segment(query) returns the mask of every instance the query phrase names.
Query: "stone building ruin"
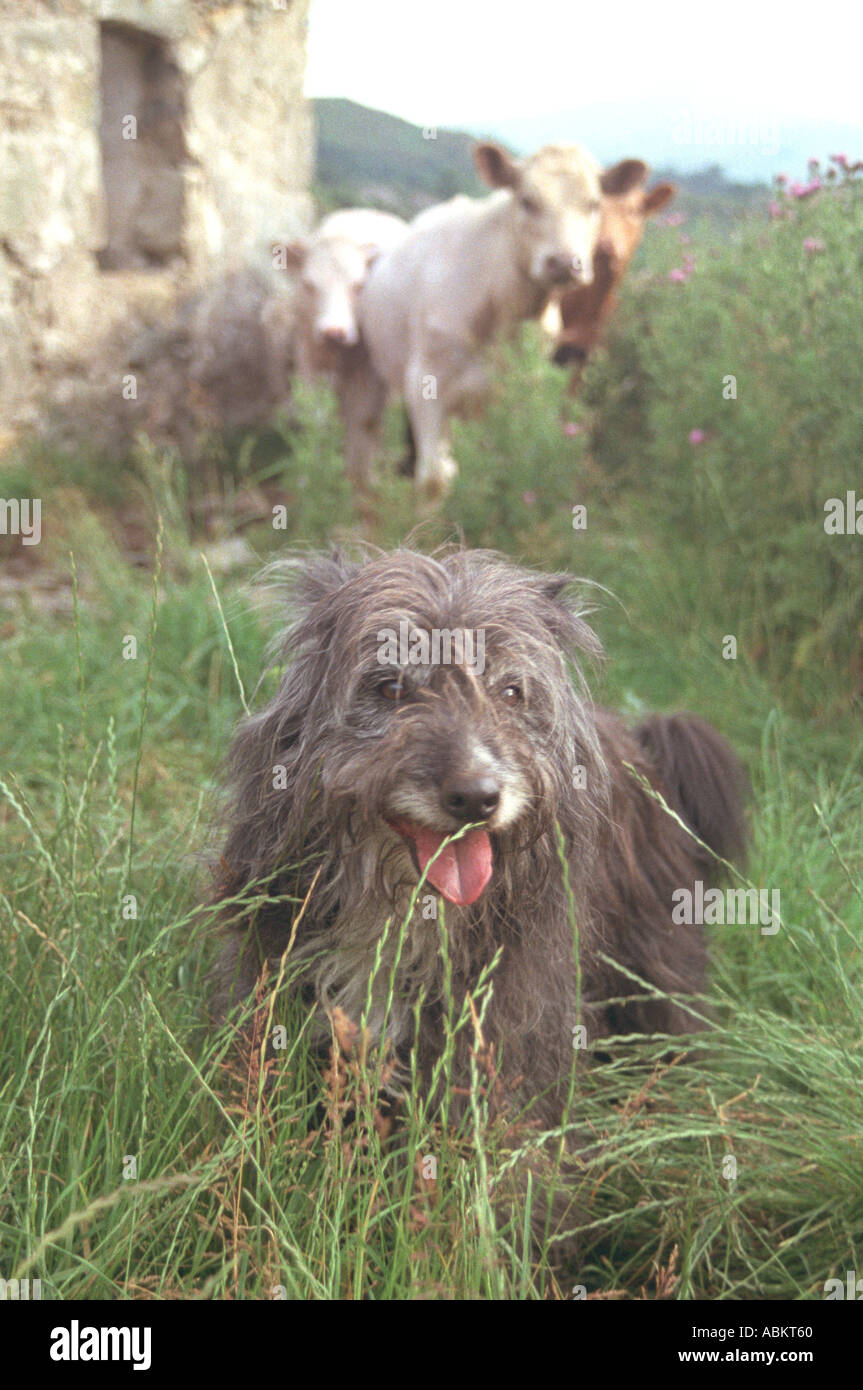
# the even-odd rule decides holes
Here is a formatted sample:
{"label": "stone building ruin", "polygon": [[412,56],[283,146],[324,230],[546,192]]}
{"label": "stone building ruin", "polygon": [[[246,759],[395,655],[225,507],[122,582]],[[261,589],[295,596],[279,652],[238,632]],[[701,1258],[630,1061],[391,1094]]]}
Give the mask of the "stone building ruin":
{"label": "stone building ruin", "polygon": [[177,306],[236,276],[272,277],[272,245],[306,232],[311,219],[312,125],[303,90],[308,0],[0,0],[0,446],[25,428],[39,426],[46,411],[83,400],[96,377],[118,369],[117,344],[156,332],[173,318]]}

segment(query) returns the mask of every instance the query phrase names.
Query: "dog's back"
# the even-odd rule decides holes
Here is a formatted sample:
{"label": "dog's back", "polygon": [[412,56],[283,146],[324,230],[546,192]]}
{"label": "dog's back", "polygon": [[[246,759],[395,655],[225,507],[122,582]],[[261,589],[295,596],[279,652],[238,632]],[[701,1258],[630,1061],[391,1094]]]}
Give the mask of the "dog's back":
{"label": "dog's back", "polygon": [[744,810],[749,785],[740,762],[728,743],[706,721],[692,714],[653,715],[635,727],[634,735],[660,776],[669,802],[712,853],[700,852],[704,865],[715,871],[715,856],[733,862],[744,858],[748,838]]}
{"label": "dog's back", "polygon": [[[654,715],[629,732],[617,716],[601,710],[596,722],[612,779],[611,804],[596,861],[595,905],[607,953],[623,970],[601,963],[595,974],[594,989],[598,999],[642,995],[595,1011],[595,1031],[614,1033],[690,1032],[703,1027],[703,1011],[680,1000],[704,989],[707,948],[700,926],[673,923],[672,907],[679,890],[692,891],[696,881],[717,886],[727,875],[721,860],[741,861],[745,853],[747,834],[745,818],[746,776],[731,746],[708,724],[694,715]],[[631,976],[674,998],[647,997]]]}

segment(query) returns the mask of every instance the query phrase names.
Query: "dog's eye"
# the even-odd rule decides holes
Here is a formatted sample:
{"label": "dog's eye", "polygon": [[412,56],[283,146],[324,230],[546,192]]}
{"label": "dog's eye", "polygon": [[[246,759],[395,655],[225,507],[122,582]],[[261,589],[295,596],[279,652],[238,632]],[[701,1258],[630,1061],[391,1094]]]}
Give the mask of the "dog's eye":
{"label": "dog's eye", "polygon": [[539,214],[540,208],[538,201],[528,196],[524,196],[519,199],[522,210],[531,215]]}
{"label": "dog's eye", "polygon": [[515,705],[521,702],[522,698],[522,692],[520,687],[514,684],[510,684],[501,691],[501,700],[506,704],[511,705]]}
{"label": "dog's eye", "polygon": [[405,685],[403,681],[399,679],[389,679],[380,683],[377,687],[378,693],[385,699],[392,702],[398,702],[405,698],[407,693]]}

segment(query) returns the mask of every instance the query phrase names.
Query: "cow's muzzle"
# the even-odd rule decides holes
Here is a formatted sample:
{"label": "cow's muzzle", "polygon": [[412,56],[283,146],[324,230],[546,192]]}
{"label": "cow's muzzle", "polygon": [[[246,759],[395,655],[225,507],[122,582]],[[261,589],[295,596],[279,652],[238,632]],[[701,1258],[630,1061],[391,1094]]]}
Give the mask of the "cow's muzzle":
{"label": "cow's muzzle", "polygon": [[575,281],[579,283],[589,283],[592,278],[592,267],[586,263],[577,255],[550,254],[546,256],[543,267],[545,277],[551,284],[565,284]]}
{"label": "cow's muzzle", "polygon": [[586,348],[569,343],[561,343],[556,347],[551,360],[555,365],[562,366],[573,364],[584,364],[589,356]]}

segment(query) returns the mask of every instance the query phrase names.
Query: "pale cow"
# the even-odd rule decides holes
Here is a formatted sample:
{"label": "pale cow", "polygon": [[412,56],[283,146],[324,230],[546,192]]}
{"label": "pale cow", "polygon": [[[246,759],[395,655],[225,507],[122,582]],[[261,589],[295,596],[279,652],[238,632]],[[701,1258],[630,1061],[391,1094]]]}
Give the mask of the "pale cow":
{"label": "pale cow", "polygon": [[627,191],[603,193],[599,239],[594,254],[594,278],[591,284],[565,288],[552,300],[543,316],[543,327],[555,341],[553,361],[559,365],[573,364],[572,389],[577,387],[584,363],[599,341],[616,304],[616,293],[630,262],[642,239],[646,219],[668,204],[677,192],[675,185],[661,182],[646,192],[647,166],[640,160],[626,160],[621,167],[629,169]]}
{"label": "pale cow", "polygon": [[394,215],[371,209],[341,209],[325,217],[308,241],[295,241],[285,248],[285,262],[298,280],[295,329],[295,366],[302,379],[310,383],[319,373],[338,372],[342,362],[342,350],[358,345],[357,301],[373,262],[382,252],[392,249],[406,235],[408,224]]}
{"label": "pale cow", "polygon": [[[383,409],[376,403],[383,390],[370,371],[357,320],[358,298],[375,258],[396,246],[408,231],[408,224],[394,215],[371,209],[342,209],[327,216],[307,241],[292,242],[285,249],[285,263],[298,279],[293,328],[293,360],[296,373],[307,384],[322,376],[334,387],[345,428],[345,452],[348,473],[359,489],[368,479],[367,451],[364,446],[364,423],[368,410]],[[279,304],[273,310],[273,321],[263,324],[273,338],[278,331]]]}
{"label": "pale cow", "polygon": [[591,283],[592,259],[600,228],[601,192],[623,191],[628,177],[625,165],[603,173],[590,155],[579,146],[551,146],[520,162],[495,144],[483,143],[475,148],[475,164],[483,180],[496,191],[484,199],[459,197],[418,215],[400,244],[376,260],[360,299],[359,320],[374,371],[356,429],[354,454],[368,470],[376,449],[385,390],[404,398],[416,446],[416,482],[418,490],[431,497],[441,495],[458,468],[449,451],[448,428],[450,417],[486,394],[487,382],[482,353],[494,336],[540,314],[555,285]]}

